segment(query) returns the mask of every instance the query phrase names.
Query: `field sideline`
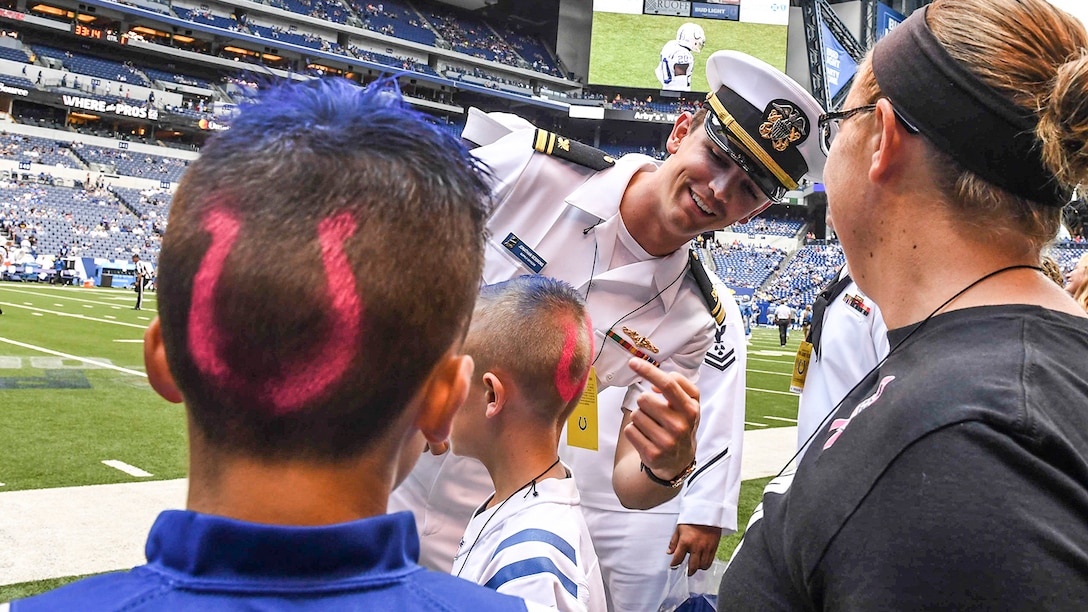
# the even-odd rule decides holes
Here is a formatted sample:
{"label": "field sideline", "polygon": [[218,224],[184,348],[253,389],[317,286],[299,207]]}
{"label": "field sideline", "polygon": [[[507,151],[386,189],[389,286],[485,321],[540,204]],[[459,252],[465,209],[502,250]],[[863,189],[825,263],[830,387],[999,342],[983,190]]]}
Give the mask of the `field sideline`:
{"label": "field sideline", "polygon": [[[155,293],[146,293],[143,311],[134,311],[135,295],[131,290],[54,287],[42,284],[0,282],[0,397],[4,426],[0,431],[0,511],[8,492],[154,481],[176,481],[185,476],[187,458],[183,407],[163,401],[147,385],[142,356],[142,331],[156,314]],[[786,349],[778,346],[777,328],[756,328],[748,354],[746,431],[758,431],[796,425],[797,397],[787,391],[799,332],[794,332]],[[1,560],[0,602],[49,589],[71,578],[60,578],[18,584]],[[742,492],[741,524],[748,521],[766,478],[746,482]],[[736,536],[724,539],[718,556],[728,556],[740,538]],[[12,540],[1,520],[0,542]]]}

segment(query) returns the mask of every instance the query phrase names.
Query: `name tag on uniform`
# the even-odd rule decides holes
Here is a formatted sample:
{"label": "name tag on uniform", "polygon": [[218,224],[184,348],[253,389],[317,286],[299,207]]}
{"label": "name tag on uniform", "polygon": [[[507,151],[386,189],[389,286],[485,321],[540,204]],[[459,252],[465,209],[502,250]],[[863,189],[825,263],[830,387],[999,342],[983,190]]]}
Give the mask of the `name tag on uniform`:
{"label": "name tag on uniform", "polygon": [[570,417],[567,424],[567,446],[582,448],[594,451],[598,451],[598,417],[597,394],[597,381],[595,369],[591,367],[585,389]]}
{"label": "name tag on uniform", "polygon": [[794,367],[791,378],[790,391],[798,394],[802,393],[804,388],[810,363],[813,345],[805,340],[800,343],[796,356]]}
{"label": "name tag on uniform", "polygon": [[501,243],[509,252],[526,266],[535,273],[540,273],[545,266],[547,262],[514,234],[510,233]]}

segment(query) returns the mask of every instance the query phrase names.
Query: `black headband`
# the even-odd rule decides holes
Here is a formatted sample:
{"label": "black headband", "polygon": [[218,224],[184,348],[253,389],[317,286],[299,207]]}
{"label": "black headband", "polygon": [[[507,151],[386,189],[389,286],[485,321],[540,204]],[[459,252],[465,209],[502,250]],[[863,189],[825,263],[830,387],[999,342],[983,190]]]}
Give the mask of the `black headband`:
{"label": "black headband", "polygon": [[874,47],[872,66],[878,85],[899,112],[938,148],[968,170],[1013,194],[1043,205],[1064,206],[1071,198],[1071,189],[1062,186],[1042,162],[1041,145],[1034,134],[1039,119],[1033,111],[1022,108],[983,82],[949,54],[931,32],[925,18],[926,6],[912,14]]}

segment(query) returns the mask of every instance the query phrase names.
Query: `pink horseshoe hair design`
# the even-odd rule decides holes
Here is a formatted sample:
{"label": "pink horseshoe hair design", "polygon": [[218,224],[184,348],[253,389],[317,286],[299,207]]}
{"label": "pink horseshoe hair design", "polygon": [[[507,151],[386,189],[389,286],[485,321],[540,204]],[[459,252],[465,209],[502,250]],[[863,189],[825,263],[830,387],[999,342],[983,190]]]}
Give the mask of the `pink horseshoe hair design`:
{"label": "pink horseshoe hair design", "polygon": [[[257,397],[270,401],[274,414],[281,415],[297,410],[319,395],[346,372],[355,354],[361,332],[361,318],[363,307],[356,291],[355,279],[343,248],[344,244],[356,231],[356,223],[349,213],[341,213],[325,219],[318,224],[318,233],[326,279],[326,294],[329,300],[329,315],[332,319],[326,336],[317,341],[323,360],[302,360],[284,365],[283,370],[275,380],[265,380],[258,383]],[[214,315],[215,294],[226,260],[240,232],[241,222],[225,210],[213,210],[205,216],[203,227],[212,236],[211,244],[193,281],[192,303],[189,315],[189,348],[195,363],[201,371],[217,380],[219,384],[230,387],[249,386],[239,379],[219,353],[225,336]]]}
{"label": "pink horseshoe hair design", "polygon": [[[572,322],[567,322],[565,329],[565,337],[564,346],[556,369],[555,378],[556,387],[561,399],[565,402],[570,402],[584,387],[589,377],[589,369],[587,368],[585,375],[578,379],[573,378],[570,373],[570,368],[573,361],[577,345],[578,327]],[[586,325],[589,341],[588,355],[592,355],[594,339],[592,324],[587,313],[586,318]]]}

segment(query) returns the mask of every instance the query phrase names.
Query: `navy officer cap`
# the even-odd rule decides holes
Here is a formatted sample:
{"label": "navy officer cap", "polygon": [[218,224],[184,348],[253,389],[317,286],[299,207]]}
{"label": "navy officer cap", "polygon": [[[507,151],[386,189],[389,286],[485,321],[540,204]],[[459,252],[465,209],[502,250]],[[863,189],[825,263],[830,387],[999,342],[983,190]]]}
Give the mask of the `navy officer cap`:
{"label": "navy officer cap", "polygon": [[708,58],[706,70],[711,92],[704,105],[708,111],[704,124],[709,137],[741,167],[771,201],[783,201],[786,191],[797,189],[801,180],[806,177],[814,182],[821,182],[826,158],[819,145],[818,120],[824,110],[814,97],[793,80],[774,67],[752,56],[737,51],[717,51]]}

